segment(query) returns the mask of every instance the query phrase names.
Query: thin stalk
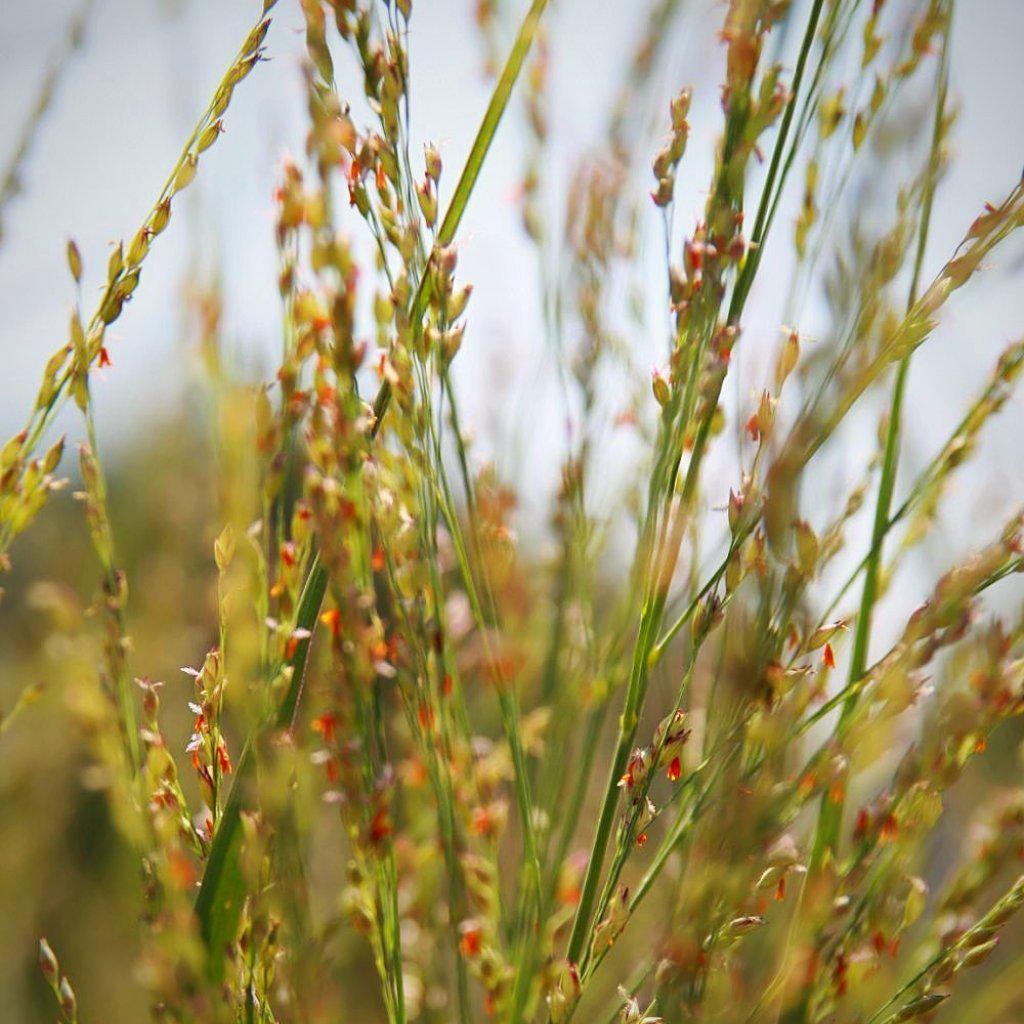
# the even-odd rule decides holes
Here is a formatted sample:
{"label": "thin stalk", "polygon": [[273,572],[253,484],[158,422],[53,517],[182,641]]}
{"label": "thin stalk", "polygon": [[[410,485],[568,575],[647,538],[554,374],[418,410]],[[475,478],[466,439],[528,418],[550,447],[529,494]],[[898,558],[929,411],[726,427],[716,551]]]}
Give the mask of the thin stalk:
{"label": "thin stalk", "polygon": [[[611,767],[581,896],[567,951],[569,962],[578,962],[584,950],[606,850],[614,824],[618,800],[618,781],[625,767],[635,731],[651,657],[667,594],[649,592],[644,603],[615,754]],[[729,323],[737,322],[759,260],[762,244],[771,224],[770,196],[775,187],[799,92],[824,0],[814,0],[805,29],[789,101],[786,106],[760,202],[752,238],[756,243],[734,291],[729,312]],[[684,506],[693,498],[711,420],[710,413],[699,426],[692,455],[682,488],[682,502]],[[659,458],[652,481],[649,506],[657,493],[657,482],[667,470],[670,482],[674,482],[675,469],[668,470]],[[690,375],[688,391],[695,385],[697,363],[703,346],[694,342],[694,365]],[[641,549],[651,542],[653,526],[650,517],[641,535]],[[684,400],[683,429],[689,420],[690,394]],[[787,161],[777,187],[781,190],[789,165]]]}
{"label": "thin stalk", "polygon": [[[534,39],[548,0],[533,0],[521,24],[509,56],[495,87],[448,207],[437,234],[437,246],[448,246],[453,240],[502,117],[508,104],[514,86]],[[429,297],[431,285],[431,275],[425,272],[421,277],[412,305],[411,321],[415,330],[419,328]],[[392,394],[389,381],[384,380],[374,402],[374,415],[377,420],[381,419],[389,406]]]}
{"label": "thin stalk", "polygon": [[[985,934],[991,929],[1005,923],[1005,918],[1019,909],[1024,888],[1024,878],[1018,878],[1013,884],[982,918],[972,927],[964,932],[951,946],[941,949],[930,959],[884,1004],[867,1020],[865,1024],[875,1024],[886,1012],[892,1008],[932,971],[941,963],[951,959],[961,951],[970,949],[972,940],[980,933]],[[900,1011],[896,1011],[885,1018],[885,1024],[895,1023],[901,1019]]]}
{"label": "thin stalk", "polygon": [[[644,984],[655,969],[655,964],[651,962],[646,964],[642,963],[635,969],[633,974],[622,988],[631,995]],[[617,1006],[604,1020],[604,1024],[613,1024],[617,1021],[622,1019],[621,1007]]]}
{"label": "thin stalk", "polygon": [[[595,913],[596,920],[600,920],[612,897],[631,850],[638,822],[645,806],[646,799],[657,772],[662,752],[670,734],[666,727],[659,743],[652,748],[650,768],[643,785],[633,799],[633,807],[625,819],[621,830],[618,848],[609,869]],[[667,718],[668,722],[679,711],[692,677],[699,645],[695,642],[676,700]],[[585,978],[590,961],[588,951],[580,965]],[[678,785],[680,789],[692,782],[696,775],[694,771],[685,782]]]}
{"label": "thin stalk", "polygon": [[[208,970],[214,979],[223,977],[225,948],[235,935],[245,896],[245,883],[238,864],[241,845],[241,812],[247,796],[245,792],[255,766],[254,748],[264,730],[258,729],[246,742],[238,762],[233,783],[211,846],[195,908],[201,935],[208,950]],[[269,724],[278,730],[291,727],[301,692],[310,637],[300,640],[284,667],[291,670],[291,683]],[[316,558],[301,597],[296,618],[296,628],[312,632],[326,590],[327,574]]]}
{"label": "thin stalk", "polygon": [[[1006,381],[1024,359],[1024,343],[1019,342],[1004,353],[1004,357],[1007,361],[1007,374],[1005,378],[997,374],[968,408],[937,453],[917,476],[903,501],[895,512],[890,515],[885,530],[885,536],[916,509],[931,487],[939,480],[951,446],[968,432],[976,421],[980,410],[996,401],[1001,388],[1006,387]],[[870,554],[869,550],[851,571],[824,610],[817,618],[814,629],[808,631],[809,635],[833,618],[841,602],[866,567]],[[799,647],[793,654],[793,660],[802,652]]]}
{"label": "thin stalk", "polygon": [[[150,228],[162,207],[179,191],[175,184],[179,174],[189,160],[197,157],[194,148],[200,137],[227,109],[234,90],[260,55],[262,43],[270,24],[268,13],[277,0],[263,0],[260,18],[250,30],[230,66],[217,86],[209,103],[190,134],[151,208],[142,222],[140,230]],[[29,416],[22,448],[26,458],[35,448],[67,398],[76,372],[73,357],[52,382],[51,393],[45,402],[36,405]],[[123,279],[123,272],[107,281],[95,310],[85,329],[86,338],[92,338],[95,332],[105,327],[103,313]],[[5,528],[0,533],[0,551],[6,551],[15,538],[10,530]],[[141,270],[144,260],[134,268]]]}
{"label": "thin stalk", "polygon": [[579,749],[580,762],[570,794],[564,805],[565,818],[560,823],[560,829],[554,855],[548,862],[548,878],[546,888],[546,898],[549,903],[553,895],[559,869],[566,857],[582,812],[594,762],[598,749],[600,736],[609,705],[608,700],[602,700],[587,716],[586,725]]}
{"label": "thin stalk", "polygon": [[[718,781],[741,748],[733,742],[747,724],[747,719],[740,718],[688,779],[687,784],[707,765],[714,765],[713,772],[687,809],[671,825],[641,881],[634,887],[628,908],[631,916],[652,889],[673,852],[689,834],[689,829],[710,808],[729,798],[728,792],[720,792],[713,801],[711,795]],[[876,669],[891,655],[890,651],[868,667],[864,678],[846,686],[810,715],[793,724],[787,733],[785,744],[794,743],[803,736],[820,720],[840,706],[852,691],[860,691]],[[827,737],[804,762],[804,767],[792,776],[790,794],[797,788],[801,779],[805,777],[828,756],[832,741]],[[1012,573],[1021,571],[1024,566],[1024,555],[1008,559],[1005,564],[977,584],[974,593],[979,594]],[[744,769],[741,782],[754,778],[764,765],[766,756],[762,754]],[[688,787],[679,787],[669,798],[652,820],[651,825],[665,814]],[[604,960],[608,952],[607,947],[596,954],[588,967],[585,979],[591,977]]]}
{"label": "thin stalk", "polygon": [[590,920],[596,898],[605,853],[614,825],[618,803],[618,782],[624,772],[636,729],[643,682],[646,672],[645,662],[650,647],[654,616],[648,602],[643,614],[632,668],[614,756],[612,761],[583,887],[567,950],[567,958],[572,964],[580,961],[590,929]]}
{"label": "thin stalk", "polygon": [[[405,700],[407,719],[411,733],[418,736],[437,802],[439,830],[449,881],[449,919],[455,966],[458,1013],[461,1024],[470,1024],[472,1017],[469,1000],[468,972],[465,958],[460,954],[458,924],[464,914],[466,898],[463,880],[459,865],[459,841],[455,810],[455,799],[451,771],[451,741],[448,722],[443,703],[438,700],[441,680],[436,680],[435,700],[443,739],[440,750],[418,726],[413,701],[407,696]],[[436,508],[429,504],[429,492],[421,488],[428,513],[421,527],[422,543],[427,551],[431,582],[432,610],[436,622],[443,621],[438,596],[442,591],[436,557],[431,548],[429,538],[436,536],[437,522]],[[430,652],[417,645],[413,650],[418,662],[417,669],[426,680],[432,677]],[[416,630],[402,601],[395,601],[394,607],[409,636],[417,636]],[[393,593],[398,593],[394,561],[387,551],[387,578]],[[436,667],[442,675],[447,671],[446,651],[441,650]],[[383,587],[385,598],[390,596]]]}
{"label": "thin stalk", "polygon": [[[212,843],[195,908],[202,938],[207,949],[209,974],[216,979],[224,976],[224,950],[236,933],[245,894],[245,884],[239,867],[241,812],[254,765],[254,747],[266,727],[258,727],[245,743],[220,824]],[[497,83],[438,234],[439,245],[449,244],[456,232],[536,31],[548,0],[534,0],[522,23],[504,70]],[[309,636],[299,642],[285,666],[291,671],[291,682],[283,700],[268,725],[286,729],[293,720],[301,692],[309,646]],[[296,617],[296,629],[313,632],[327,587],[327,572],[317,555],[311,566]],[[391,389],[385,380],[374,403],[374,419],[369,431],[371,441],[378,436],[390,401]],[[430,274],[423,274],[412,302],[412,321],[415,329],[421,322],[429,298]]]}
{"label": "thin stalk", "polygon": [[[865,674],[873,614],[878,595],[884,541],[890,527],[890,512],[899,459],[903,403],[912,352],[900,360],[893,386],[883,460],[874,515],[871,544],[865,566],[864,584],[852,650],[848,681],[852,685]],[[927,177],[921,213],[914,267],[906,307],[908,313],[916,304],[933,207],[945,118],[945,110],[948,82],[949,26],[944,35]],[[842,796],[836,801],[827,793],[822,802],[810,860],[811,871],[820,866],[827,852],[834,853],[841,824],[844,802]],[[841,729],[856,709],[858,691],[852,688],[843,704],[839,723]]]}
{"label": "thin stalk", "polygon": [[771,227],[778,200],[794,158],[799,140],[799,134],[783,165],[782,161],[807,63],[825,0],[814,0],[805,29],[794,73],[790,94],[775,143],[751,236],[752,248],[742,270],[730,302],[729,324],[737,324],[759,266],[765,240]]}
{"label": "thin stalk", "polygon": [[119,716],[119,723],[133,782],[137,779],[141,761],[141,755],[135,703],[126,660],[127,630],[123,607],[118,596],[119,587],[117,570],[114,561],[114,545],[109,516],[106,479],[98,453],[98,443],[90,395],[88,389],[84,415],[95,481],[95,499],[101,507],[98,511],[102,517],[105,536],[102,543],[94,543],[94,548],[103,572],[104,603],[113,634],[107,641],[109,646],[108,665],[111,674]]}

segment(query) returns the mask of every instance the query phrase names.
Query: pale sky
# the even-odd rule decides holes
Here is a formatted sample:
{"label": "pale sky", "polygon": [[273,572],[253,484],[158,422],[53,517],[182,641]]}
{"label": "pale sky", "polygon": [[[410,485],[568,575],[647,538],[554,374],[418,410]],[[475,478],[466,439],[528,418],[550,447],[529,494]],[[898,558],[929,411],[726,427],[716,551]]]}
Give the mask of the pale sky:
{"label": "pale sky", "polygon": [[[251,0],[98,0],[84,50],[69,68],[25,168],[26,193],[9,206],[0,253],[0,428],[6,436],[24,422],[46,356],[63,341],[72,293],[64,261],[65,238],[75,236],[86,261],[86,300],[95,295],[111,241],[134,232],[259,6]],[[181,282],[198,252],[205,266],[223,269],[228,333],[234,352],[255,366],[276,350],[278,317],[270,202],[277,162],[284,151],[301,151],[305,123],[298,69],[303,47],[298,4],[280,0],[268,44],[272,59],[241,85],[225,121],[228,133],[204,159],[197,182],[148,259],[138,293],[111,334],[114,366],[96,382],[101,434],[113,450],[129,426],[133,435],[178,403],[189,376],[180,346]],[[476,287],[458,373],[468,424],[486,432],[493,417],[495,380],[516,391],[519,413],[531,427],[518,455],[530,465],[555,463],[545,456],[561,415],[550,410],[551,389],[535,390],[541,349],[534,255],[522,237],[512,195],[521,166],[522,112],[512,105],[460,231],[460,273]],[[954,137],[960,157],[940,194],[927,267],[935,270],[984,201],[1005,196],[1024,163],[1023,3],[1018,0],[960,0],[954,34],[954,91],[964,112]],[[582,151],[599,139],[607,106],[637,31],[634,0],[559,0],[549,12],[554,86],[552,173],[566,179]],[[451,186],[486,102],[489,88],[481,72],[481,45],[468,20],[473,0],[417,0],[413,19],[412,54],[414,134],[440,142]],[[963,303],[952,302],[947,323],[915,364],[912,386],[924,438],[953,420],[1006,342],[1024,330],[1024,294],[1017,270],[1000,265]],[[722,58],[712,32],[722,6],[714,0],[689,0],[695,27],[670,46],[665,88],[695,85],[694,139],[680,178],[676,235],[693,222],[703,202]],[[0,161],[4,160],[75,5],[71,0],[7,1],[0,32]],[[1017,441],[1023,421],[1018,407],[994,433],[1003,439],[987,448],[986,488],[1019,484]],[[747,330],[750,339],[772,340],[779,325],[771,308],[772,272],[770,260],[762,290],[766,303],[753,302]],[[635,339],[644,367],[657,359],[661,338]],[[506,9],[523,8],[523,0],[507,0]]]}

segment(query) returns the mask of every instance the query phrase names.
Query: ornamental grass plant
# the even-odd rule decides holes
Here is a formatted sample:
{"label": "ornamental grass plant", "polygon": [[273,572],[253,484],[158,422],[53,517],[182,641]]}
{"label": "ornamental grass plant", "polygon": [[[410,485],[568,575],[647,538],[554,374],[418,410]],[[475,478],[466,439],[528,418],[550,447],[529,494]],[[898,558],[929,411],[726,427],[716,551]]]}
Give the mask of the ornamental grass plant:
{"label": "ornamental grass plant", "polygon": [[[1006,190],[981,209],[942,212],[960,224],[957,244],[943,252],[930,231],[957,146],[951,40],[974,0],[725,0],[715,6],[714,80],[693,80],[670,46],[698,14],[686,0],[637,0],[632,55],[597,148],[560,177],[548,21],[577,0],[476,4],[475,19],[491,91],[464,165],[413,132],[415,25],[432,14],[426,0],[264,0],[143,218],[104,254],[67,242],[69,325],[25,400],[25,426],[0,449],[0,558],[8,587],[0,612],[5,661],[0,726],[0,831],[8,848],[0,897],[11,901],[42,851],[58,851],[53,897],[31,913],[39,944],[7,951],[26,965],[9,1020],[212,1022],[691,1022],[838,1024],[1020,1020],[1024,828],[1017,717],[1024,708],[1024,625],[1019,606],[1024,492],[991,496],[1002,526],[950,543],[943,514],[985,434],[996,432],[1024,361],[1024,339],[1009,343],[947,429],[908,432],[922,400],[912,365],[957,302],[963,359],[978,359],[969,310],[983,275],[1015,288],[1002,263],[1024,218],[1019,159],[1005,168]],[[135,339],[126,312],[177,212],[276,45],[283,24],[303,27],[304,152],[281,160],[266,244],[277,254],[276,366],[256,376],[230,353],[215,276],[195,281],[183,301],[201,372],[192,407],[143,429],[115,460],[101,453],[95,381]],[[490,165],[493,138],[511,118],[524,124],[516,205],[537,274],[506,283],[504,302],[538,308],[545,382],[517,397],[494,390],[521,436],[550,431],[557,486],[530,459],[513,474],[488,455],[465,418],[460,356],[487,329],[460,263],[464,215]],[[31,178],[30,146],[91,13],[82,8],[0,182],[0,218]],[[687,152],[697,104],[714,123],[713,151]],[[763,331],[769,299],[783,315]]]}

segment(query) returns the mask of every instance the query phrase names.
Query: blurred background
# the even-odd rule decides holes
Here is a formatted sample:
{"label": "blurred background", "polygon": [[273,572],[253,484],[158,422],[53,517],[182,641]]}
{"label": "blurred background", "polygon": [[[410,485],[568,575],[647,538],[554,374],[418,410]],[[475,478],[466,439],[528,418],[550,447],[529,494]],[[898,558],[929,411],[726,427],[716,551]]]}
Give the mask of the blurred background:
{"label": "blurred background", "polygon": [[[281,157],[303,152],[306,125],[300,66],[305,52],[298,6],[280,0],[268,42],[270,59],[239,88],[225,121],[227,135],[209,154],[148,261],[139,290],[107,340],[113,364],[97,374],[94,389],[100,439],[111,477],[115,532],[132,587],[131,623],[137,672],[179,682],[178,667],[197,663],[215,621],[210,584],[215,472],[204,439],[194,309],[194,292],[216,280],[223,296],[223,344],[235,365],[255,378],[270,372],[281,341],[271,201]],[[0,429],[5,437],[22,428],[46,358],[65,338],[73,291],[65,260],[65,240],[75,238],[85,260],[85,303],[99,289],[111,243],[134,232],[257,11],[251,0],[96,0],[79,48],[68,60],[20,170],[22,189],[0,211]],[[65,717],[35,708],[0,742],[0,1020],[14,1024],[52,1019],[49,994],[36,976],[35,939],[46,931],[74,975],[80,999],[112,1020],[144,1019],[122,977],[131,964],[136,911],[131,891],[104,881],[132,871],[129,854],[112,838],[102,795],[90,795],[81,748]],[[477,457],[492,459],[521,492],[520,530],[543,546],[546,503],[556,478],[566,419],[542,335],[536,256],[522,229],[517,193],[523,169],[524,113],[512,103],[460,231],[460,277],[475,284],[467,336],[455,368],[468,427],[478,438]],[[1024,75],[1020,57],[1024,12],[1021,0],[964,0],[953,30],[952,91],[960,109],[953,165],[939,192],[925,274],[936,271],[985,201],[1005,196],[1024,164]],[[602,144],[608,115],[641,28],[638,1],[559,0],[549,19],[551,146],[544,165],[554,197],[565,193],[582,156]],[[76,597],[91,594],[97,578],[79,510],[63,492],[17,546],[0,618],[0,708],[7,709],[26,684],[47,682],[41,701],[60,705],[61,682],[47,677],[53,620],[77,615]],[[1024,330],[1019,243],[960,298],[913,366],[906,462],[921,463],[959,415],[1005,344]],[[439,143],[451,188],[491,91],[471,0],[417,0],[410,36],[414,139]],[[684,32],[668,41],[647,145],[654,152],[667,95],[694,85],[693,134],[677,192],[676,236],[689,229],[701,211],[717,127],[722,53],[714,38],[723,7],[714,0],[689,0]],[[0,166],[5,167],[79,4],[72,0],[8,1],[0,19]],[[969,525],[987,534],[1020,496],[1021,403],[1016,399],[986,440],[981,459],[960,479],[940,531],[919,558],[945,564]],[[784,211],[743,335],[754,359],[777,339],[791,247],[792,209]],[[663,361],[664,332],[628,338],[641,368]],[[502,4],[503,53],[525,4]],[[798,326],[813,340],[820,302],[811,294]],[[597,481],[596,510],[615,493],[615,448],[608,482]],[[644,258],[656,269],[662,256],[660,235],[651,229]],[[359,91],[349,61],[337,60],[341,90]],[[57,427],[75,441],[83,430],[73,407]],[[722,499],[732,479],[722,474],[708,500]],[[888,598],[909,603],[919,596],[908,591]],[[656,288],[644,302],[663,302]]]}

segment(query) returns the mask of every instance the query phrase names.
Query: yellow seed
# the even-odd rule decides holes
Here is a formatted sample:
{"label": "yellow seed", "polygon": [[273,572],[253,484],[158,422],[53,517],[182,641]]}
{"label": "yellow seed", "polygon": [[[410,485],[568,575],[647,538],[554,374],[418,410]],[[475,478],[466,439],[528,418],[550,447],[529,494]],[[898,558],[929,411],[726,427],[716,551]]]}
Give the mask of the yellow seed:
{"label": "yellow seed", "polygon": [[63,435],[47,452],[43,461],[43,465],[44,473],[50,474],[56,469],[62,458],[65,441]]}
{"label": "yellow seed", "polygon": [[107,296],[102,305],[100,311],[100,318],[103,323],[108,325],[117,319],[121,312],[123,302],[123,298],[118,294],[116,290],[112,289]]}
{"label": "yellow seed", "polygon": [[897,1015],[894,1019],[901,1024],[929,1013],[948,997],[944,994],[932,992],[914,1000],[906,1005]]}
{"label": "yellow seed", "polygon": [[418,204],[428,227],[433,228],[436,223],[438,210],[437,197],[429,179],[423,182],[416,182],[415,188]]}
{"label": "yellow seed", "polygon": [[165,199],[156,209],[153,213],[149,223],[150,232],[154,237],[162,232],[166,227],[169,221],[171,208],[169,199]]}
{"label": "yellow seed", "polygon": [[216,98],[211,111],[213,117],[218,118],[223,115],[229,105],[233,89],[233,84],[228,84],[219,92]]}
{"label": "yellow seed", "polygon": [[194,180],[196,174],[198,159],[195,153],[189,153],[185,160],[180,167],[175,177],[173,186],[175,193],[184,189]]}
{"label": "yellow seed", "polygon": [[821,138],[826,139],[834,132],[845,115],[846,111],[844,100],[844,90],[840,89],[822,102],[819,113]]}
{"label": "yellow seed", "polygon": [[855,117],[853,126],[852,137],[853,148],[855,152],[859,150],[867,134],[867,124],[862,112],[858,112]]}
{"label": "yellow seed", "polygon": [[960,968],[970,968],[979,965],[989,958],[996,948],[999,942],[997,937],[971,949],[966,953],[960,963]]}
{"label": "yellow seed", "polygon": [[652,375],[652,390],[655,398],[659,405],[663,408],[668,405],[670,398],[670,390],[667,382],[661,373],[657,372]]}
{"label": "yellow seed", "polygon": [[76,283],[80,283],[82,272],[82,259],[77,245],[73,239],[69,239],[67,243],[67,259],[70,271]]}
{"label": "yellow seed", "polygon": [[85,349],[85,334],[77,310],[72,313],[70,321],[69,330],[72,345],[77,352]]}
{"label": "yellow seed", "polygon": [[439,152],[436,146],[429,142],[425,147],[425,154],[426,174],[433,180],[435,184],[439,181],[442,171],[442,160]]}
{"label": "yellow seed", "polygon": [[887,89],[881,77],[876,75],[875,82],[870,102],[870,109],[872,114],[877,113],[885,99]]}
{"label": "yellow seed", "polygon": [[[268,32],[271,22],[269,18],[265,18],[252,30],[243,47],[243,52],[250,54],[257,50],[262,44]],[[266,7],[263,12],[266,13]]]}
{"label": "yellow seed", "polygon": [[460,288],[454,289],[449,299],[447,312],[450,320],[456,320],[462,316],[465,311],[473,291],[473,286],[469,283]]}
{"label": "yellow seed", "polygon": [[128,267],[135,267],[144,259],[148,251],[150,238],[149,230],[144,226],[135,235],[129,247],[126,259]]}
{"label": "yellow seed", "polygon": [[124,265],[124,260],[123,243],[118,242],[108,261],[108,282],[113,282],[119,275],[123,269]]}
{"label": "yellow seed", "polygon": [[218,119],[212,124],[207,127],[199,137],[196,144],[196,149],[197,153],[201,153],[210,147],[217,139],[223,130],[222,121]]}

